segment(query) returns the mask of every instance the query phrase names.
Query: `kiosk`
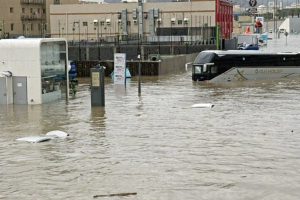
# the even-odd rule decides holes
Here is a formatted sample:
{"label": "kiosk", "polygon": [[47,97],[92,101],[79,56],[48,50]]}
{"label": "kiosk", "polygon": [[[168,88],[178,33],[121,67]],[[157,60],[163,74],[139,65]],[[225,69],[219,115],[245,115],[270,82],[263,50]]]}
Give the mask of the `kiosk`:
{"label": "kiosk", "polygon": [[64,98],[68,99],[69,91],[69,78],[68,73],[71,67],[68,61],[68,53],[67,40],[60,38],[25,38],[23,39],[10,39],[0,40],[0,104],[40,104]]}

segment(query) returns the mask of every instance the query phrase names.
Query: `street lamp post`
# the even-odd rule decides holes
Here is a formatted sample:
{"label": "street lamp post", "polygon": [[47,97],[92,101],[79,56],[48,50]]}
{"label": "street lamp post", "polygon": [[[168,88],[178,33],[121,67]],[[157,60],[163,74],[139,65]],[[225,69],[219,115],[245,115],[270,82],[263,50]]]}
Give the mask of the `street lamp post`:
{"label": "street lamp post", "polygon": [[74,26],[72,30],[73,32],[73,41],[72,44],[73,42],[72,46],[74,46],[74,33],[75,29]]}
{"label": "street lamp post", "polygon": [[80,42],[81,44],[80,37],[80,21],[79,19],[78,24],[79,38],[79,49],[78,47],[79,51],[79,59],[81,62],[81,53]]}
{"label": "street lamp post", "polygon": [[[28,36],[29,38],[30,34],[31,23],[27,23],[27,38]],[[30,27],[29,29],[28,27],[29,25]]]}
{"label": "street lamp post", "polygon": [[59,28],[58,26],[59,30],[59,39],[61,37],[60,30],[60,19],[58,22]]}
{"label": "street lamp post", "polygon": [[88,24],[87,22],[87,27],[86,38],[86,42],[88,42],[88,33],[89,35],[88,28]]}
{"label": "street lamp post", "polygon": [[100,54],[99,40],[99,32],[100,20],[98,20],[97,29],[97,39],[98,53],[98,58],[99,62],[101,60],[100,57],[101,59]]}
{"label": "street lamp post", "polygon": [[40,30],[40,34],[42,35],[40,35],[42,39],[43,35],[43,23],[42,23],[40,25],[39,23]]}
{"label": "street lamp post", "polygon": [[47,37],[46,36],[47,27],[47,23],[44,23],[43,30],[43,38]]}
{"label": "street lamp post", "polygon": [[172,20],[171,23],[170,35],[171,45],[170,43],[171,47],[171,49],[170,50],[172,55],[173,53],[172,47],[173,49],[172,44]]}

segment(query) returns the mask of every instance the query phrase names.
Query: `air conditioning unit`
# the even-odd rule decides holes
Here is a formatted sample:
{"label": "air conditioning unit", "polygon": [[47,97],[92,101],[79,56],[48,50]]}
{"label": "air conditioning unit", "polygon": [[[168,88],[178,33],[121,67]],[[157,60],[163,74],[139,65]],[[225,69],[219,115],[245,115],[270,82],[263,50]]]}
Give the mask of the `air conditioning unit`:
{"label": "air conditioning unit", "polygon": [[189,20],[189,18],[184,18],[184,23],[187,24],[188,24]]}
{"label": "air conditioning unit", "polygon": [[111,20],[110,19],[106,19],[106,25],[111,25]]}
{"label": "air conditioning unit", "polygon": [[171,18],[171,23],[174,24],[175,24],[175,20],[177,20],[175,18]]}
{"label": "air conditioning unit", "polygon": [[136,25],[138,24],[138,21],[137,20],[133,20],[133,24]]}
{"label": "air conditioning unit", "polygon": [[162,21],[160,17],[158,20],[157,18],[157,23],[160,24],[162,23]]}
{"label": "air conditioning unit", "polygon": [[93,23],[96,27],[98,24],[98,20],[93,20]]}

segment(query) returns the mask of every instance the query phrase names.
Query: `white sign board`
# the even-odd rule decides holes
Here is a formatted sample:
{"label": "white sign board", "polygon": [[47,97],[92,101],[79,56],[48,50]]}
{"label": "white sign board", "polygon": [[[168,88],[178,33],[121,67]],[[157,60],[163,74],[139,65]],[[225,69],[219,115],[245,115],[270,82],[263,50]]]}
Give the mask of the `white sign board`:
{"label": "white sign board", "polygon": [[260,20],[260,21],[263,26],[264,21],[264,17],[256,17],[255,21]]}
{"label": "white sign board", "polygon": [[126,54],[120,53],[115,53],[114,56],[114,84],[125,84],[126,78]]}

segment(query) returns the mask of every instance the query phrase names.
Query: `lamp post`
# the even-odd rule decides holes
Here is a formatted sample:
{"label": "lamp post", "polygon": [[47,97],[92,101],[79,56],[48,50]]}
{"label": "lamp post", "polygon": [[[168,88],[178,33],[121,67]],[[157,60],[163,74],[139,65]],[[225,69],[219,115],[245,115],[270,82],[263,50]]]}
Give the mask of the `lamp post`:
{"label": "lamp post", "polygon": [[40,25],[39,23],[40,33],[41,38],[43,38],[43,23],[41,23]]}
{"label": "lamp post", "polygon": [[72,44],[73,42],[72,46],[74,46],[74,34],[75,28],[74,27],[72,28],[73,34],[73,41]]}
{"label": "lamp post", "polygon": [[79,38],[79,49],[78,47],[79,51],[79,59],[81,62],[81,53],[80,42],[81,44],[80,37],[80,21],[79,19],[78,24]]}
{"label": "lamp post", "polygon": [[89,35],[88,30],[88,24],[87,22],[87,27],[86,38],[86,42],[88,42],[88,33]]}
{"label": "lamp post", "polygon": [[59,39],[61,37],[60,30],[60,19],[58,22],[59,28],[58,26],[59,30]]}
{"label": "lamp post", "polygon": [[170,36],[171,43],[171,47],[170,51],[172,52],[170,52],[173,56],[173,52],[172,47],[173,49],[172,44],[172,20],[170,20],[171,22]]}
{"label": "lamp post", "polygon": [[45,38],[46,36],[47,27],[47,23],[44,23],[44,25],[43,32],[44,30],[43,34],[44,33],[43,37]]}
{"label": "lamp post", "polygon": [[[30,29],[28,28],[28,26],[31,26],[31,23],[27,23],[27,37],[29,37],[30,36]],[[31,27],[30,27],[31,28]]]}
{"label": "lamp post", "polygon": [[99,40],[99,29],[100,21],[98,18],[97,31],[97,39],[98,53],[98,59],[100,62],[100,53]]}

